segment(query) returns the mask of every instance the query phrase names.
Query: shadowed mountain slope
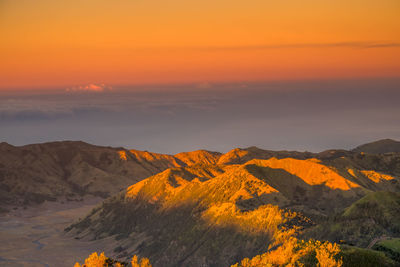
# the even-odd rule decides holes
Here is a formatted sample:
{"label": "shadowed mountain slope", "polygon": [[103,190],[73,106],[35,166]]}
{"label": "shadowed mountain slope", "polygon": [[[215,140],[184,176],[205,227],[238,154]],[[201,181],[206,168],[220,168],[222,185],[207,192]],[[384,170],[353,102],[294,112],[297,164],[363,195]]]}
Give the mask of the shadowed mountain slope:
{"label": "shadowed mountain slope", "polygon": [[375,239],[386,237],[400,237],[400,192],[391,192],[379,191],[368,194],[345,209],[341,212],[331,217],[325,222],[311,230],[307,235],[315,237],[328,239],[336,241],[343,240],[350,244],[366,247]]}
{"label": "shadowed mountain slope", "polygon": [[377,141],[361,145],[352,150],[355,152],[361,152],[378,154],[382,153],[399,152],[400,152],[400,142],[390,139],[383,139]]}

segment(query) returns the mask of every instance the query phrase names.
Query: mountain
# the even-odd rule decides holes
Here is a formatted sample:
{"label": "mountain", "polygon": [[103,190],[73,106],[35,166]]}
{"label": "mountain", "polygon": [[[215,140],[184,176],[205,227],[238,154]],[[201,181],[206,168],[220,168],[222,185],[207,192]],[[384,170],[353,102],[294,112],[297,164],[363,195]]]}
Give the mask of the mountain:
{"label": "mountain", "polygon": [[377,154],[395,152],[400,152],[400,142],[390,139],[384,139],[365,144],[359,146],[352,150],[355,152],[373,153]]}
{"label": "mountain", "polygon": [[[400,236],[399,222],[400,164],[400,153],[361,153],[357,151],[329,150],[318,153],[290,151],[274,151],[261,149],[256,147],[236,148],[224,154],[202,150],[169,155],[131,149],[97,146],[81,142],[64,141],[15,147],[6,143],[0,143],[0,207],[2,211],[16,207],[25,207],[47,201],[77,201],[86,198],[99,197],[107,198],[88,214],[65,229],[65,237],[84,241],[101,239],[115,249],[111,257],[119,261],[128,261],[135,255],[148,258],[154,266],[231,266],[248,266],[261,260],[266,263],[279,259],[284,262],[292,256],[315,265],[320,261],[315,255],[326,252],[327,259],[340,264],[342,256],[344,266],[352,266],[362,258],[372,262],[387,262],[382,266],[390,266],[398,257],[397,248],[391,249]],[[382,252],[373,251],[366,247],[379,248]]]}
{"label": "mountain", "polygon": [[[219,157],[217,161],[187,166],[170,168],[130,186],[124,191],[105,201],[82,220],[77,222],[66,229],[69,236],[84,240],[100,239],[114,236],[115,258],[126,259],[136,254],[142,257],[148,257],[154,266],[229,266],[240,261],[278,248],[293,237],[306,238],[316,238],[338,242],[342,236],[331,234],[331,229],[326,227],[340,215],[349,220],[359,208],[358,201],[364,202],[363,198],[369,199],[371,193],[383,191],[391,197],[374,208],[389,207],[388,203],[400,193],[400,154],[377,155],[338,150],[330,150],[319,153],[279,151],[275,152],[252,147],[247,149],[235,149]],[[380,232],[375,232],[368,228],[362,228],[365,234],[356,236],[358,244],[366,244]],[[383,213],[394,214],[398,209],[394,206]],[[389,234],[400,235],[396,228]],[[385,220],[398,217],[386,215]],[[338,226],[347,229],[345,223]],[[349,237],[349,243],[354,241]]]}
{"label": "mountain", "polygon": [[[45,201],[68,200],[79,200],[83,197],[93,196],[108,197],[145,178],[173,167],[182,167],[194,165],[204,165],[217,164],[221,165],[242,164],[252,159],[268,159],[274,157],[280,159],[289,157],[299,159],[319,158],[323,160],[336,159],[340,156],[344,156],[358,162],[357,157],[362,157],[352,152],[341,150],[332,150],[319,153],[288,151],[275,151],[265,150],[254,147],[242,149],[234,149],[225,154],[201,150],[170,155],[161,154],[138,150],[97,146],[82,142],[64,141],[29,145],[17,147],[4,143],[0,143],[0,209],[4,210],[19,206],[27,206]],[[383,171],[393,170],[392,165],[397,166],[393,161],[396,157],[391,158],[385,157],[385,162],[382,162],[382,157],[375,157],[371,155],[361,155],[370,159],[371,163],[376,162],[374,168]],[[400,169],[394,171],[400,172]]]}
{"label": "mountain", "polygon": [[199,162],[209,163],[214,162],[219,158],[219,153],[204,151],[197,151],[179,154],[175,156],[120,148],[104,147],[92,145],[82,142],[64,141],[30,145],[16,147],[3,142],[0,146],[0,207],[3,211],[17,206],[23,206],[50,201],[79,200],[83,197],[97,196],[105,198],[116,193],[130,185],[150,176],[172,167],[188,166]]}

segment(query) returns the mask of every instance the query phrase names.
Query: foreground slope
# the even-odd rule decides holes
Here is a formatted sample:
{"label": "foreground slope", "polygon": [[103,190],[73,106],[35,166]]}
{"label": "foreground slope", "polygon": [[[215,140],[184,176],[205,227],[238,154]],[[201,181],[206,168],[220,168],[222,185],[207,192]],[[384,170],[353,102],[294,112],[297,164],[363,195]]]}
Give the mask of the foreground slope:
{"label": "foreground slope", "polygon": [[365,196],[334,216],[332,216],[325,222],[310,230],[310,232],[306,235],[318,238],[323,238],[333,240],[345,240],[347,243],[363,247],[372,247],[375,240],[385,239],[391,237],[400,237],[400,193],[396,192],[391,192],[380,191],[370,193]]}
{"label": "foreground slope", "polygon": [[[398,173],[399,154],[388,157],[376,155],[363,155],[359,153],[346,151],[328,151],[317,154],[295,152],[293,157],[284,157],[291,152],[273,152],[252,148],[247,149],[236,149],[220,157],[216,163],[194,165],[187,167],[170,168],[163,172],[130,186],[126,191],[106,201],[84,219],[68,228],[69,235],[82,239],[97,239],[109,236],[115,236],[116,256],[122,259],[137,254],[143,257],[148,257],[155,266],[226,266],[275,248],[293,236],[300,236],[312,233],[320,223],[329,220],[330,216],[340,212],[371,192],[382,191],[400,191]],[[377,161],[387,162],[377,170],[373,168]],[[320,237],[329,240],[329,235]]]}

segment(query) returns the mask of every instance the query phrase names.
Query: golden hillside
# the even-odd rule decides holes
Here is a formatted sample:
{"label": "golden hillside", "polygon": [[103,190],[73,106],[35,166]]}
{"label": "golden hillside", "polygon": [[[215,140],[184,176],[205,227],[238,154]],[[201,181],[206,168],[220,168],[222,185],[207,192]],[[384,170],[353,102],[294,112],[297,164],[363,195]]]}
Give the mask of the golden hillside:
{"label": "golden hillside", "polygon": [[370,192],[388,189],[387,181],[393,185],[391,190],[396,191],[400,180],[395,176],[363,168],[357,153],[348,158],[332,156],[331,152],[323,154],[319,159],[315,157],[302,159],[269,157],[258,154],[268,159],[250,159],[246,162],[237,164],[237,159],[249,154],[243,150],[237,150],[221,156],[216,164],[195,164],[184,167],[173,167],[130,186],[125,192],[108,200],[83,220],[71,226],[68,230],[70,235],[85,239],[100,238],[115,234],[116,241],[123,250],[121,257],[137,254],[150,259],[154,266],[228,266],[244,258],[253,256],[275,248],[290,239],[307,233],[331,215],[342,210]]}

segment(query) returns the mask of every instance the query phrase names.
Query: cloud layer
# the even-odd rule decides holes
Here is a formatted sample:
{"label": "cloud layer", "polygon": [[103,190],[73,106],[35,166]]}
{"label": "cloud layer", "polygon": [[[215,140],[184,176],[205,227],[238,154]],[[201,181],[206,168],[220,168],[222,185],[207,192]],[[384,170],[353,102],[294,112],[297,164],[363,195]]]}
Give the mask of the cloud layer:
{"label": "cloud layer", "polygon": [[98,84],[90,83],[92,84],[74,86],[66,89],[67,92],[75,93],[80,92],[86,92],[99,93],[107,91],[111,91],[113,88],[110,86],[103,84],[105,83]]}
{"label": "cloud layer", "polygon": [[398,105],[400,80],[386,80],[298,82],[294,83],[286,82],[220,85],[216,84],[204,86],[195,85],[176,88],[154,88],[148,91],[124,90],[115,89],[107,92],[91,94],[51,93],[40,95],[21,94],[17,95],[1,95],[0,100],[0,140],[18,145],[56,140],[81,140],[101,145],[121,146],[166,153],[203,149],[215,150],[224,152],[234,147],[258,146],[269,149],[288,149],[319,151],[329,148],[350,148],[362,143],[376,139],[385,138],[400,139],[400,106]]}

